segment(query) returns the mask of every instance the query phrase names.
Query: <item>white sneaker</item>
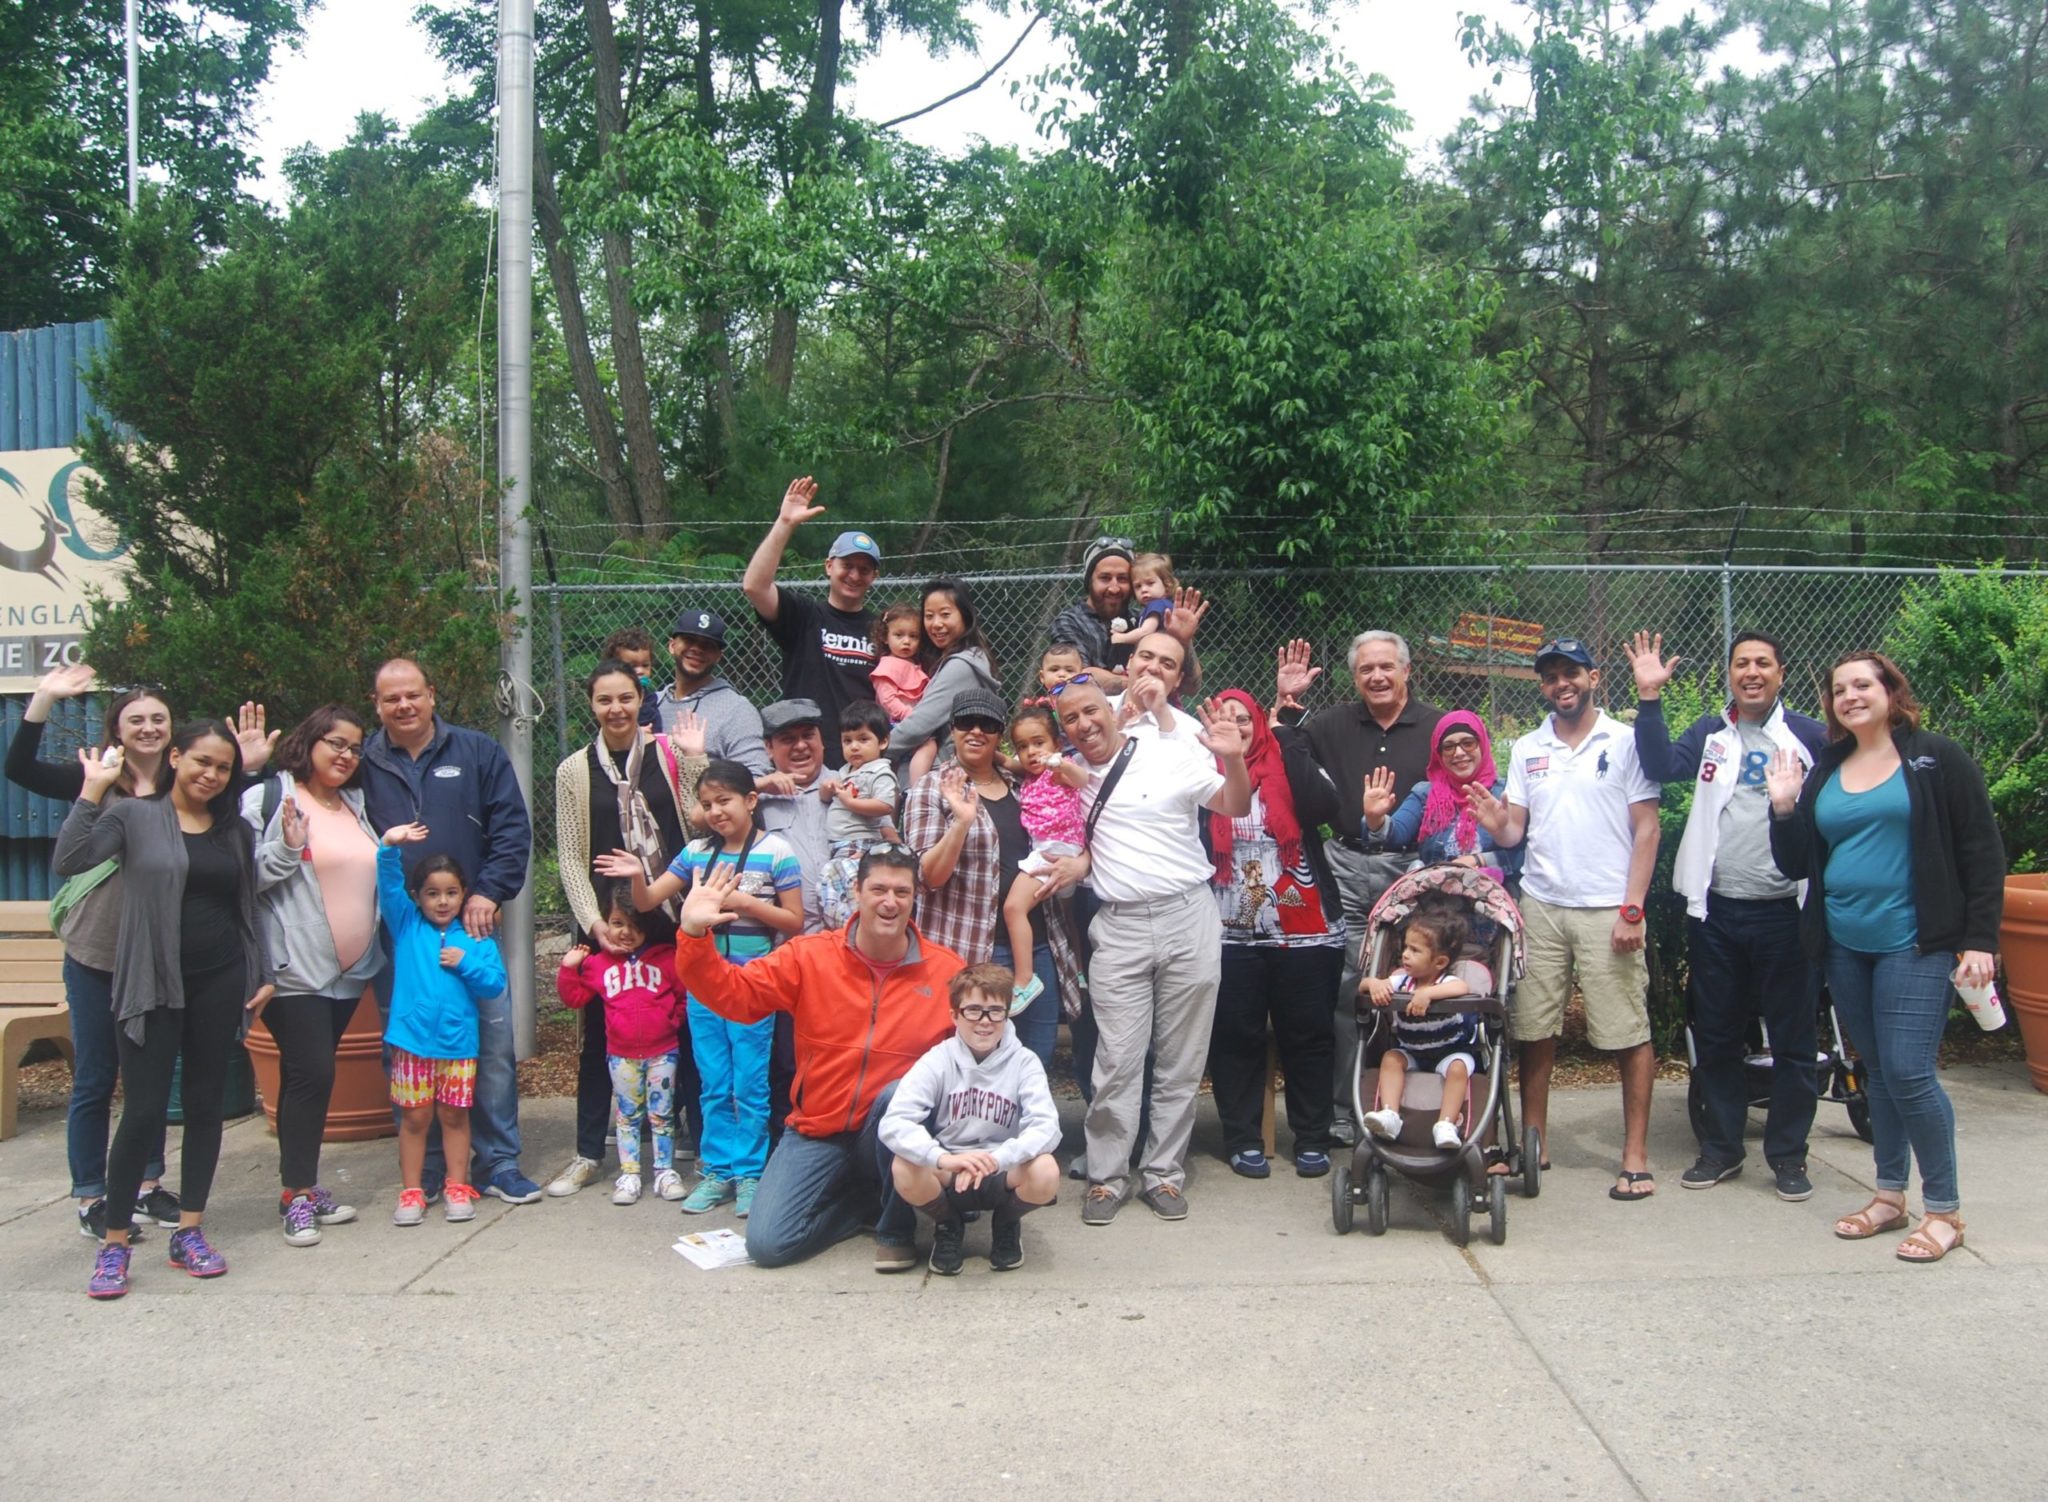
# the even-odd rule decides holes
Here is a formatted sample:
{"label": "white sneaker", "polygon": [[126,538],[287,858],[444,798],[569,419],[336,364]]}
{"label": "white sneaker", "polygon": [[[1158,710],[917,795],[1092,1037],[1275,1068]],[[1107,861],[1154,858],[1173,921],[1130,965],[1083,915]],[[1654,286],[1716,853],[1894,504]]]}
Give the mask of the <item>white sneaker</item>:
{"label": "white sneaker", "polygon": [[653,1192],[660,1199],[666,1201],[676,1201],[682,1199],[685,1193],[683,1181],[679,1173],[672,1168],[656,1171],[653,1182]]}
{"label": "white sneaker", "polygon": [[1398,1110],[1390,1107],[1366,1113],[1362,1120],[1371,1134],[1384,1140],[1392,1140],[1398,1137],[1402,1126],[1402,1119]]}
{"label": "white sneaker", "polygon": [[1463,1144],[1455,1122],[1440,1119],[1433,1125],[1432,1136],[1434,1144],[1441,1149],[1456,1149]]}
{"label": "white sneaker", "polygon": [[619,1206],[635,1205],[641,1196],[641,1180],[639,1175],[634,1173],[622,1173],[615,1182],[612,1203]]}
{"label": "white sneaker", "polygon": [[593,1181],[599,1174],[601,1165],[595,1161],[579,1155],[573,1157],[560,1173],[546,1186],[545,1193],[551,1197],[569,1197]]}

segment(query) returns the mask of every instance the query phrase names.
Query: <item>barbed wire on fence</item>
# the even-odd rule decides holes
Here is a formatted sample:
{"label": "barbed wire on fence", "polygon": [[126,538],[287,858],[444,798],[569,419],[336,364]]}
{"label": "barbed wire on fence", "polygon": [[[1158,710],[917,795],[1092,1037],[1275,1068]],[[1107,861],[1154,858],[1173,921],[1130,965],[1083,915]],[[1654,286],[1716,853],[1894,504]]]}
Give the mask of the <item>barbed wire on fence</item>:
{"label": "barbed wire on fence", "polygon": [[[1311,707],[1353,698],[1346,658],[1348,643],[1362,629],[1394,629],[1409,642],[1414,661],[1411,691],[1435,704],[1478,711],[1502,743],[1532,727],[1545,712],[1532,666],[1534,647],[1553,636],[1574,635],[1588,641],[1603,671],[1601,695],[1611,710],[1634,704],[1625,644],[1635,629],[1658,630],[1689,673],[1716,695],[1730,631],[1745,628],[1767,630],[1787,646],[1787,702],[1817,714],[1827,665],[1844,651],[1880,645],[1908,586],[1935,576],[1932,569],[1580,564],[1416,566],[1344,571],[1252,569],[1188,579],[1214,602],[1194,644],[1203,693],[1237,685],[1270,702],[1276,647],[1294,638],[1307,639],[1323,672],[1311,696]],[[581,686],[606,635],[636,625],[665,641],[671,621],[686,611],[715,610],[729,625],[722,671],[756,705],[780,697],[780,656],[727,569],[722,580],[535,585],[533,618],[536,683],[545,705],[536,728],[534,760],[535,819],[542,851],[554,849],[553,767],[595,733]],[[1070,569],[1044,568],[962,575],[992,646],[1003,691],[1014,699],[1035,691],[1037,660],[1056,612],[1082,595],[1080,577]],[[870,595],[870,605],[919,600],[927,572],[881,577]],[[780,587],[822,593],[825,583],[790,575]],[[544,882],[537,896],[543,911],[560,904],[559,892]]]}

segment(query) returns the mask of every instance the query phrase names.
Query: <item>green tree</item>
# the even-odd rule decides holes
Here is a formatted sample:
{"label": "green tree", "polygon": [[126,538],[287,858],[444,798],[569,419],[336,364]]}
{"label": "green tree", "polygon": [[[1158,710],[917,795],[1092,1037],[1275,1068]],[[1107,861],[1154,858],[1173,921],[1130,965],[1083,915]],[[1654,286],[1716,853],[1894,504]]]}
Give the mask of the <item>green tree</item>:
{"label": "green tree", "polygon": [[[123,0],[16,0],[0,12],[0,199],[0,329],[102,316],[111,300],[126,202],[125,22]],[[310,0],[190,0],[140,6],[139,157],[145,173],[191,207],[193,230],[209,245],[221,244],[254,166],[246,152],[249,114],[278,47],[296,45]]]}

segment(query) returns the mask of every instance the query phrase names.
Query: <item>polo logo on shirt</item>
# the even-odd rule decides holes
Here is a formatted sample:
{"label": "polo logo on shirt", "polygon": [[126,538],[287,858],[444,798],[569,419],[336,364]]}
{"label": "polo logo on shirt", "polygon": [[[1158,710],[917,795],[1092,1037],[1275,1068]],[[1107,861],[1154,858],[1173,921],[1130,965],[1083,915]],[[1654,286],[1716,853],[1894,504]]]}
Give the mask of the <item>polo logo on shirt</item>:
{"label": "polo logo on shirt", "polygon": [[448,779],[459,778],[462,774],[460,766],[444,765],[434,769],[433,775],[438,778]]}
{"label": "polo logo on shirt", "polygon": [[1604,779],[1610,768],[1609,757],[1606,751],[1602,750],[1596,762],[1596,779]]}

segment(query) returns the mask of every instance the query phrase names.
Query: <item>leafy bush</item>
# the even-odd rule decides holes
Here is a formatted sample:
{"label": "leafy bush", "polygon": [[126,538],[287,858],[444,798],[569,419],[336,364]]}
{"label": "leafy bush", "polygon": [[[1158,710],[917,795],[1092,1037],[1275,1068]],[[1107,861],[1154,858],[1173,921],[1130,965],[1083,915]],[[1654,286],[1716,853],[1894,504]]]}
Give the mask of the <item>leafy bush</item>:
{"label": "leafy bush", "polygon": [[2048,581],[2038,576],[2010,577],[1988,567],[1977,571],[1943,570],[1935,580],[1909,588],[1885,636],[1885,648],[1912,681],[1925,709],[1924,724],[1960,743],[1983,768],[2012,871],[2038,871],[2048,859]]}

